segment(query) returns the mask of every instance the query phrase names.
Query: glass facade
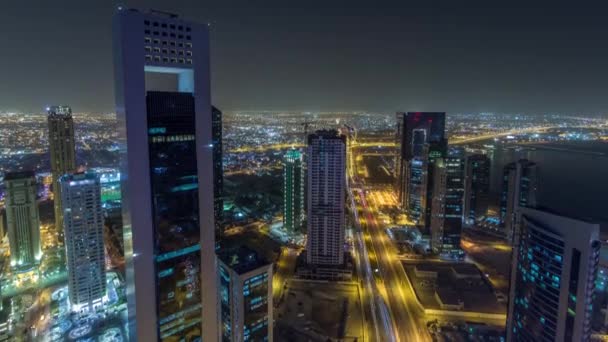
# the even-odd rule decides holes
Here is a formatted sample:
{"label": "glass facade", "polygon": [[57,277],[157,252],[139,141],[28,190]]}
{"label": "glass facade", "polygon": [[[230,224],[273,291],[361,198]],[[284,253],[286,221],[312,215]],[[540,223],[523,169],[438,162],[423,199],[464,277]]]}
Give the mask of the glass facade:
{"label": "glass facade", "polygon": [[231,342],[232,330],[231,295],[231,278],[230,271],[227,269],[220,263],[219,268],[219,294],[220,298],[221,320],[221,337],[223,342]]}
{"label": "glass facade", "polygon": [[419,221],[422,217],[424,198],[424,186],[426,182],[426,173],[425,164],[426,164],[422,158],[415,158],[410,161],[409,169],[408,190],[408,208],[410,217],[415,221]]}
{"label": "glass facade", "polygon": [[268,341],[268,286],[268,273],[262,273],[245,280],[243,287],[244,307],[244,341]]}
{"label": "glass facade", "polygon": [[194,99],[191,93],[163,92],[146,92],[151,189],[152,194],[154,242],[158,325],[159,338],[163,341],[194,341],[201,338],[201,327],[200,240],[197,167],[195,139],[195,120]]}
{"label": "glass facade", "polygon": [[469,156],[466,160],[465,171],[466,176],[465,179],[464,210],[465,220],[470,224],[474,224],[477,218],[485,215],[487,210],[489,189],[490,189],[490,159],[485,155],[478,154]]}
{"label": "glass facade", "polygon": [[450,153],[448,157],[444,159],[445,163],[445,178],[446,185],[444,201],[445,211],[443,233],[442,250],[452,252],[456,254],[462,254],[460,247],[460,242],[462,226],[462,202],[464,190],[464,168],[463,151],[458,150]]}
{"label": "glass facade", "polygon": [[283,228],[290,232],[299,232],[303,229],[304,217],[304,175],[302,167],[303,158],[301,153],[297,150],[292,150],[287,152],[284,158],[283,172],[284,188]]}
{"label": "glass facade", "polygon": [[562,273],[565,249],[563,241],[545,233],[531,225],[529,221],[523,221],[522,227],[517,269],[515,274],[516,280],[513,316],[514,320],[513,329],[514,341],[552,341],[556,339],[558,326],[560,288],[563,283],[560,278]]}

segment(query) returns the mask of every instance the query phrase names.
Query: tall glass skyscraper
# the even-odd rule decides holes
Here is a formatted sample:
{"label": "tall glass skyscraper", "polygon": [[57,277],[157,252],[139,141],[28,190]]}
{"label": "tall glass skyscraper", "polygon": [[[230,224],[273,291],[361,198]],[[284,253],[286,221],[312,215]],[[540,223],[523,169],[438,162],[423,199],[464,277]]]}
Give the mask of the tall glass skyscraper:
{"label": "tall glass skyscraper", "polygon": [[215,273],[214,176],[212,122],[209,75],[209,47],[208,26],[182,20],[176,15],[163,12],[143,13],[133,9],[119,8],[114,17],[114,44],[117,115],[123,148],[121,169],[123,221],[130,341],[214,341],[218,339],[217,296],[216,277],[208,276]]}
{"label": "tall glass skyscraper", "polygon": [[79,173],[77,174],[66,174],[60,178],[64,222],[65,228],[65,247],[67,259],[68,281],[68,292],[72,308],[76,311],[86,311],[91,312],[102,304],[102,300],[106,292],[106,279],[103,230],[104,220],[101,202],[101,188],[100,181],[95,173]]}
{"label": "tall glass skyscraper", "polygon": [[7,222],[7,227],[10,249],[10,263],[13,268],[19,270],[25,270],[37,265],[41,258],[39,214],[36,199],[36,182],[34,172],[19,172],[7,173],[4,178],[6,195],[5,203]]}
{"label": "tall glass skyscraper", "polygon": [[304,182],[303,161],[302,154],[297,150],[293,149],[286,153],[283,160],[283,180],[284,184],[283,191],[284,202],[283,213],[283,228],[290,232],[301,232],[304,221]]}
{"label": "tall glass skyscraper", "polygon": [[504,228],[504,233],[509,243],[513,243],[515,228],[515,211],[517,207],[535,207],[537,204],[537,189],[538,185],[537,172],[537,165],[529,160],[521,159],[519,161],[507,164],[504,168],[503,175],[503,183],[500,208],[501,222]]}
{"label": "tall glass skyscraper", "polygon": [[479,154],[474,154],[466,157],[465,166],[465,181],[463,207],[464,222],[472,226],[478,217],[485,215],[487,210],[490,185],[490,160],[487,155]]}
{"label": "tall glass skyscraper", "polygon": [[59,181],[60,177],[67,173],[75,172],[76,170],[74,127],[71,108],[68,106],[52,106],[47,109],[47,118],[49,133],[49,145],[51,169],[53,180],[53,190],[55,222],[55,229],[60,233],[60,241],[63,241],[63,226],[61,198],[61,187]]}
{"label": "tall glass skyscraper", "polygon": [[445,112],[409,112],[407,113],[397,113],[397,120],[401,120],[402,124],[398,126],[398,139],[400,139],[400,157],[396,158],[399,164],[396,167],[398,198],[403,209],[407,209],[409,206],[407,202],[409,199],[408,193],[409,189],[407,181],[409,177],[409,171],[410,161],[415,157],[423,157],[424,144],[440,143],[445,140]]}
{"label": "tall glass skyscraper", "polygon": [[589,341],[594,290],[601,245],[599,239],[599,225],[555,214],[548,211],[517,207],[517,233],[513,253],[507,326],[507,341]]}
{"label": "tall glass skyscraper", "polygon": [[463,213],[462,208],[462,202],[464,190],[464,150],[457,148],[451,148],[446,158],[440,158],[435,162],[434,171],[434,185],[433,200],[431,220],[431,246],[434,251],[448,254],[453,257],[460,257],[463,255],[460,245]]}

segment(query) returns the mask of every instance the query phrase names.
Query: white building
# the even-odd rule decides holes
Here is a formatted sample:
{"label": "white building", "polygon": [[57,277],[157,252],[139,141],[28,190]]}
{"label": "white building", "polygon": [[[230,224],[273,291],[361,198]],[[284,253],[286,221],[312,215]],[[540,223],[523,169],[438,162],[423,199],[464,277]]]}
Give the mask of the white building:
{"label": "white building", "polygon": [[307,263],[311,265],[324,265],[331,266],[342,265],[344,261],[345,221],[345,182],[346,138],[334,130],[322,130],[308,136],[307,164],[308,168],[307,227],[308,234],[306,251]]}
{"label": "white building", "polygon": [[601,244],[599,240],[599,225],[554,214],[546,211],[521,207],[517,209],[516,220],[517,229],[512,264],[507,326],[507,341],[590,341],[592,305]]}
{"label": "white building", "polygon": [[60,180],[64,226],[65,246],[68,275],[68,291],[71,305],[74,311],[91,311],[102,304],[102,300],[106,291],[106,279],[103,231],[104,219],[101,204],[101,188],[99,178],[93,173],[65,174]]}
{"label": "white building", "polygon": [[210,96],[209,39],[208,25],[186,21],[173,14],[155,11],[147,13],[119,7],[114,17],[114,53],[116,108],[122,147],[121,180],[127,292],[130,341],[191,340],[216,341],[218,336],[216,277],[208,275],[216,273],[214,233],[214,207],[212,122]]}

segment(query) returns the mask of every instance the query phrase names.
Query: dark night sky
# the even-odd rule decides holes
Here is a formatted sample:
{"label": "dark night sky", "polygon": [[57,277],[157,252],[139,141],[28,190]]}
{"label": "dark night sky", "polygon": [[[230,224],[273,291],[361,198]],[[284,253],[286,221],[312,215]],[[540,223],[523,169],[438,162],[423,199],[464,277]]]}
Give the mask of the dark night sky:
{"label": "dark night sky", "polygon": [[[132,1],[119,2],[131,7],[160,9],[178,13],[190,20],[212,23],[212,79],[214,104],[224,109],[348,110],[357,109],[390,112],[398,110],[425,110],[455,112],[608,113],[608,7],[568,7],[554,3],[533,2],[536,7],[491,7],[495,1],[475,2],[465,1],[428,2],[386,1],[297,1],[256,1],[247,0],[237,1]],[[0,7],[0,109],[40,110],[48,104],[63,103],[72,105],[75,111],[112,111],[114,102],[111,49],[111,17],[118,0],[78,1],[5,1]]]}

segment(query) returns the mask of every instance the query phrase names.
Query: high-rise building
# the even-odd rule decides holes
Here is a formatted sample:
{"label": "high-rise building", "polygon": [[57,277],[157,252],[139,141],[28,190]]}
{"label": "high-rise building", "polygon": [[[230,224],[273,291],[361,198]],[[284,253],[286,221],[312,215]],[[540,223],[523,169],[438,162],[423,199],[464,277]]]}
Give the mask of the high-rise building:
{"label": "high-rise building", "polygon": [[47,108],[47,117],[49,133],[49,145],[51,170],[53,181],[54,215],[55,213],[55,228],[59,233],[59,239],[63,242],[63,227],[61,197],[59,180],[61,176],[67,173],[75,172],[76,170],[74,127],[71,108],[68,106],[52,106]]}
{"label": "high-rise building", "polygon": [[342,265],[344,261],[345,221],[345,185],[346,137],[333,130],[322,130],[308,136],[307,165],[308,169],[307,210],[307,263],[311,265]]}
{"label": "high-rise building", "polygon": [[19,172],[7,173],[4,178],[6,197],[5,204],[7,220],[7,226],[10,249],[10,263],[13,268],[20,270],[28,269],[39,263],[41,256],[39,214],[36,199],[36,182],[34,172],[26,171],[28,172]]}
{"label": "high-rise building", "polygon": [[212,132],[213,154],[213,169],[214,203],[215,229],[215,235],[216,243],[220,241],[223,234],[223,227],[222,223],[223,219],[223,156],[222,147],[223,149],[222,140],[222,112],[216,107],[212,106],[211,116],[212,114]]}
{"label": "high-rise building", "polygon": [[401,148],[403,129],[403,125],[405,113],[401,112],[397,112],[395,116],[396,125],[395,128],[395,133],[394,166],[394,170],[393,174],[394,176],[394,185],[395,193],[399,194],[402,181],[400,177],[403,173],[402,169],[403,165],[401,158]]}
{"label": "high-rise building", "polygon": [[507,341],[589,341],[594,287],[600,250],[599,225],[590,223],[541,210],[519,207],[517,211],[517,233],[513,254],[507,326]]}
{"label": "high-rise building", "polygon": [[473,225],[477,218],[486,214],[488,206],[488,200],[490,185],[490,160],[487,155],[479,154],[474,154],[466,157],[465,168],[465,183],[463,207],[464,222],[469,225]]}
{"label": "high-rise building", "polygon": [[247,341],[273,341],[272,268],[272,264],[266,261],[255,252],[244,246],[237,248],[230,248],[218,252],[219,296],[221,324],[220,323],[221,336],[220,341],[226,342]]}
{"label": "high-rise building", "polygon": [[537,206],[536,199],[538,183],[537,174],[537,165],[524,158],[519,161],[507,164],[504,168],[503,175],[503,186],[502,188],[500,213],[501,217],[501,224],[503,225],[506,239],[509,243],[513,243],[515,224],[515,209],[518,207],[533,207]]}
{"label": "high-rise building", "polygon": [[409,190],[407,180],[409,177],[409,166],[411,160],[415,157],[423,157],[424,145],[436,143],[445,144],[445,112],[409,112],[407,113],[397,113],[398,118],[400,115],[402,123],[400,127],[399,136],[401,139],[400,145],[401,149],[399,158],[397,158],[400,165],[396,166],[397,174],[397,192],[401,207],[407,211],[408,206],[407,202],[409,198],[408,193]]}
{"label": "high-rise building", "polygon": [[304,220],[304,183],[303,160],[302,154],[297,150],[293,149],[286,153],[283,160],[283,175],[284,185],[283,194],[284,198],[283,219],[283,225],[284,229],[290,232],[296,232],[300,233],[303,228]]}
{"label": "high-rise building", "polygon": [[74,311],[84,311],[91,312],[101,304],[106,291],[106,279],[103,230],[104,226],[104,220],[101,202],[101,189],[100,180],[94,172],[85,173],[67,174],[60,178],[61,191],[65,231],[65,245],[68,276],[68,294]]}
{"label": "high-rise building", "polygon": [[457,148],[451,148],[446,158],[440,158],[436,160],[434,168],[434,184],[432,212],[431,219],[431,246],[434,251],[444,254],[448,254],[453,257],[460,257],[463,255],[460,243],[463,213],[462,208],[462,202],[464,190],[464,150]]}
{"label": "high-rise building", "polygon": [[121,165],[123,225],[130,341],[166,341],[193,340],[214,341],[218,339],[217,300],[217,278],[207,275],[216,273],[215,256],[214,194],[212,117],[210,98],[209,38],[208,25],[185,21],[173,14],[155,11],[145,13],[120,6],[114,17],[114,53],[116,105],[120,142],[124,149]]}
{"label": "high-rise building", "polygon": [[410,218],[416,222],[423,222],[426,210],[426,190],[428,182],[428,158],[422,156],[412,158],[408,163],[406,168],[408,172],[405,183],[407,186],[407,208],[406,208]]}
{"label": "high-rise building", "polygon": [[406,177],[405,181],[406,187],[406,206],[405,208],[409,215],[416,223],[421,232],[426,235],[430,234],[431,217],[432,211],[434,184],[435,179],[434,174],[435,169],[434,167],[436,160],[445,157],[447,148],[447,142],[443,139],[442,141],[423,144],[420,152],[406,163]]}

